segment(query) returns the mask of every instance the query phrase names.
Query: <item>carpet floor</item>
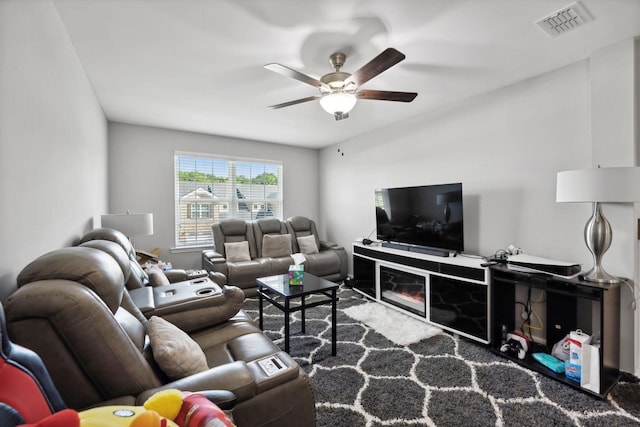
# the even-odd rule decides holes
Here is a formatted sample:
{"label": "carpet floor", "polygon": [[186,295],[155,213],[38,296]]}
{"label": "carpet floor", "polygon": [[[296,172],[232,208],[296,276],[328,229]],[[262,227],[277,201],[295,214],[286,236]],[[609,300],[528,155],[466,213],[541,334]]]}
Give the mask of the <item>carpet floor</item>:
{"label": "carpet floor", "polygon": [[[306,310],[306,334],[300,333],[299,311],[292,316],[290,353],[310,376],[315,391],[318,427],[446,426],[640,426],[640,385],[635,377],[626,374],[605,400],[599,400],[493,354],[483,345],[445,333],[407,345],[397,345],[367,325],[348,316],[344,309],[368,301],[351,289],[340,286],[337,321],[337,356],[331,356],[331,313],[330,304]],[[283,314],[265,301],[264,332],[283,348]],[[243,308],[254,318],[258,318],[258,299],[248,297]]]}

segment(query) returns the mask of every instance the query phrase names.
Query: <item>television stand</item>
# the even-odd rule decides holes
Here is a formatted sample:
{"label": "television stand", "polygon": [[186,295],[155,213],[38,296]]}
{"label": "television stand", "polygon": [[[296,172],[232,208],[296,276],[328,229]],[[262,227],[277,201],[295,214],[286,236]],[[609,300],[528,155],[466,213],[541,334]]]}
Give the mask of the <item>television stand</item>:
{"label": "television stand", "polygon": [[[494,339],[491,345],[492,351],[517,363],[584,392],[604,399],[617,382],[620,375],[619,366],[620,340],[620,284],[604,284],[543,274],[524,272],[509,269],[507,265],[492,265],[490,269],[491,273],[490,324]],[[533,352],[552,353],[553,346],[571,332],[579,329],[590,335],[600,335],[600,343],[596,359],[591,361],[593,371],[584,386],[578,381],[573,381],[567,378],[564,373],[557,374],[538,362],[528,353],[523,360],[501,351],[501,330],[517,331],[522,323],[522,295],[533,292],[537,295],[544,294],[544,304],[536,309],[542,319],[546,319],[542,328],[533,335]]]}
{"label": "television stand", "polygon": [[400,243],[392,242],[385,242],[383,241],[381,246],[383,247],[419,253],[436,256],[443,257],[449,257],[450,253],[449,251],[445,250],[427,247],[409,245]]}
{"label": "television stand", "polygon": [[490,289],[489,268],[481,266],[483,262],[480,258],[439,256],[408,250],[406,245],[390,246],[386,241],[384,246],[365,245],[361,243],[353,243],[353,289],[358,292],[382,304],[400,311],[412,317],[437,326],[448,331],[485,344],[490,343],[489,302]]}

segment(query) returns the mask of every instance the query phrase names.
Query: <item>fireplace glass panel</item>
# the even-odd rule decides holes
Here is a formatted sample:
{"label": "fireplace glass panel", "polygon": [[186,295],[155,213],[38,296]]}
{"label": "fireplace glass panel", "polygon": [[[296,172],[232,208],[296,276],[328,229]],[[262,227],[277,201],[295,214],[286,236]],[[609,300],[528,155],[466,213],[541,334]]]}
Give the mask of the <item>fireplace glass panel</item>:
{"label": "fireplace glass panel", "polygon": [[384,266],[380,266],[380,276],[381,298],[384,301],[422,317],[426,317],[426,280],[424,276],[419,275]]}
{"label": "fireplace glass panel", "polygon": [[354,277],[354,288],[373,298],[376,298],[375,279],[375,269],[376,265],[375,261],[369,259],[354,255],[353,259]]}
{"label": "fireplace glass panel", "polygon": [[488,336],[487,317],[487,286],[443,277],[436,275],[430,275],[430,321],[471,335],[486,340]]}

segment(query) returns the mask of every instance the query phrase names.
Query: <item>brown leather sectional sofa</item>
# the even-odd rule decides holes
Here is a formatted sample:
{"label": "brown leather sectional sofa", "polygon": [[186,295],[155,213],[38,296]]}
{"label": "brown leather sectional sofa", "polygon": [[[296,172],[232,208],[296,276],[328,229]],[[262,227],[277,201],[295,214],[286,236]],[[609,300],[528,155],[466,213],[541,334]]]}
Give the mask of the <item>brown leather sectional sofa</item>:
{"label": "brown leather sectional sofa", "polygon": [[[159,389],[174,388],[190,391],[218,389],[233,391],[237,400],[232,415],[237,426],[315,426],[315,407],[313,390],[307,375],[291,357],[276,346],[240,308],[245,295],[236,287],[220,285],[208,279],[198,279],[154,287],[143,287],[141,291],[153,290],[150,305],[141,310],[125,285],[131,276],[130,259],[124,251],[118,252],[116,243],[108,242],[60,249],[41,256],[24,268],[17,278],[19,288],[5,302],[8,333],[15,343],[33,350],[42,358],[56,386],[67,406],[78,410],[110,404],[139,405]],[[266,366],[274,361],[282,368],[272,373]]]}
{"label": "brown leather sectional sofa", "polygon": [[[241,288],[247,296],[255,295],[257,289],[256,278],[287,273],[292,262],[291,253],[302,253],[306,259],[303,265],[306,272],[338,283],[347,277],[347,255],[344,248],[332,242],[320,240],[315,222],[307,217],[295,216],[283,221],[273,218],[259,219],[252,222],[238,219],[226,219],[213,224],[214,249],[202,251],[202,268],[212,272],[222,272],[227,278],[227,283]],[[244,254],[235,250],[240,244],[245,245]],[[234,256],[230,254],[231,249]]]}

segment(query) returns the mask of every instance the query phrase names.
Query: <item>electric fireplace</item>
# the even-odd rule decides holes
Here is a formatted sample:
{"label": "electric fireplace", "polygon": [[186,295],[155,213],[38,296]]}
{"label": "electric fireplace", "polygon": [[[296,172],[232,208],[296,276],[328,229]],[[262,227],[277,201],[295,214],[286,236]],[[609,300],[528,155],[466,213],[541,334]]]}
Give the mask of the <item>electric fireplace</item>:
{"label": "electric fireplace", "polygon": [[380,276],[381,294],[381,300],[422,317],[426,317],[426,280],[425,276],[396,269],[381,265],[379,272]]}

